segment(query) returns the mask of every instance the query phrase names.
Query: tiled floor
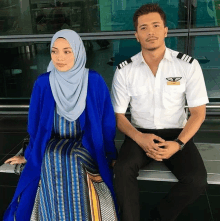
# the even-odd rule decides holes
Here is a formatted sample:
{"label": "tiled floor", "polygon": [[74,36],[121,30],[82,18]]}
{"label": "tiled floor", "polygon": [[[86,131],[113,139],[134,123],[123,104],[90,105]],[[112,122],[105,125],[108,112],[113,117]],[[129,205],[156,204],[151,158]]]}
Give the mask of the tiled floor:
{"label": "tiled floor", "polygon": [[[8,158],[18,152],[21,147],[22,141],[28,135],[26,131],[27,120],[27,116],[25,115],[14,116],[0,115],[0,165]],[[185,208],[176,221],[220,221],[220,185],[208,185],[206,191],[192,204]],[[174,184],[175,183],[169,182],[143,181],[139,181],[141,208],[141,221],[147,220],[150,208],[156,205],[162,197],[164,197]],[[13,196],[19,177],[14,174],[8,174],[0,173],[0,191],[1,195],[0,200],[0,220],[2,220],[3,213]],[[219,133],[220,135],[220,120],[206,120],[200,130],[195,137],[195,141],[199,142],[220,143]],[[121,143],[124,137],[121,133],[117,132],[116,141]],[[206,156],[207,160],[216,156],[216,154],[206,152]],[[220,168],[213,168],[216,170],[220,169]]]}
{"label": "tiled floor", "polygon": [[[206,195],[201,195],[195,202],[183,210],[176,220],[177,221],[184,221],[188,220],[193,221],[212,221],[212,214],[210,209],[208,203]],[[167,193],[158,193],[140,192],[141,212],[141,221],[147,221],[149,216],[149,212],[159,201],[159,200],[163,198]]]}
{"label": "tiled floor", "polygon": [[[216,206],[212,206],[210,202],[211,201],[209,197],[205,191],[196,201],[183,210],[176,220],[177,221],[184,221],[188,220],[193,221],[211,221],[215,220],[215,221],[219,220],[220,217],[218,211],[220,207],[217,202],[218,196],[212,196],[213,205],[215,205]],[[139,181],[140,194],[141,208],[141,221],[149,220],[147,218],[149,215],[150,210],[164,197],[174,184],[174,183],[167,182],[145,181]],[[220,187],[216,187],[219,189],[216,191],[220,191]],[[213,217],[217,218],[219,219],[213,219],[215,218]],[[207,189],[209,188],[208,186]]]}
{"label": "tiled floor", "polygon": [[219,221],[220,219],[220,207],[219,209],[220,196],[208,196],[209,201],[212,213],[213,219],[215,221]]}
{"label": "tiled floor", "polygon": [[[5,211],[7,207],[10,203],[13,197],[14,192],[16,188],[15,186],[6,186],[0,185],[1,198],[0,199],[0,220],[4,219],[3,218],[4,211]],[[4,179],[6,179],[5,177]]]}

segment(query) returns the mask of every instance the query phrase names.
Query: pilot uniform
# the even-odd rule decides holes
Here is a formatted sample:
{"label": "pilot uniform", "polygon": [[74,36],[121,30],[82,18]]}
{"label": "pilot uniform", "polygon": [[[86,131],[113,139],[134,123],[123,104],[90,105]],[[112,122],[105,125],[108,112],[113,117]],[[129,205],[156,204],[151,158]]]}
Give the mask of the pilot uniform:
{"label": "pilot uniform", "polygon": [[[164,56],[159,65],[155,77],[145,61],[141,52],[127,60],[119,64],[113,79],[112,90],[112,101],[115,113],[125,113],[130,103],[131,120],[131,124],[140,131],[144,133],[152,133],[163,138],[163,139],[173,141],[178,137],[187,122],[187,118],[184,107],[186,98],[189,107],[195,107],[203,105],[209,102],[203,75],[201,68],[197,60],[185,54],[166,48]],[[170,158],[163,161],[176,177],[179,181],[160,202],[155,209],[160,215],[162,221],[173,221],[178,215],[187,205],[195,200],[204,190],[207,183],[207,173],[200,155],[193,141],[193,137],[185,144],[183,149],[175,154]],[[119,152],[119,156],[114,168],[115,176],[115,187],[118,200],[122,215],[122,221],[140,221],[140,215],[139,196],[137,178],[139,169],[154,160],[147,156],[143,149],[136,144],[131,138],[125,136],[125,140]]]}

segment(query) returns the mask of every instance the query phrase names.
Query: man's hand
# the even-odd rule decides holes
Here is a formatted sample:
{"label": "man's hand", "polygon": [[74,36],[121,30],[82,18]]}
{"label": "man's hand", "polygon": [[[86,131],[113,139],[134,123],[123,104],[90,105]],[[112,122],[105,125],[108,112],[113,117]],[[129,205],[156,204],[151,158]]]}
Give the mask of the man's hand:
{"label": "man's hand", "polygon": [[165,150],[159,147],[158,148],[158,143],[155,143],[154,140],[159,141],[157,142],[165,143],[165,140],[160,137],[155,135],[156,134],[143,133],[139,132],[135,139],[135,140],[138,145],[147,153],[145,154],[150,154],[150,157],[158,161],[162,161],[162,159],[161,155],[164,151]]}
{"label": "man's hand", "polygon": [[[177,142],[173,141],[167,141],[165,142],[156,144],[159,146],[157,147],[164,146],[164,148],[159,148],[163,150],[164,151],[158,151],[158,154],[157,152],[156,156],[158,155],[163,159],[168,159],[172,156],[178,151],[180,150],[180,146]],[[154,159],[155,156],[150,153],[147,153],[148,156]]]}
{"label": "man's hand", "polygon": [[12,165],[16,164],[20,164],[25,163],[27,162],[24,156],[15,156],[11,158],[10,158],[3,163],[8,163]]}

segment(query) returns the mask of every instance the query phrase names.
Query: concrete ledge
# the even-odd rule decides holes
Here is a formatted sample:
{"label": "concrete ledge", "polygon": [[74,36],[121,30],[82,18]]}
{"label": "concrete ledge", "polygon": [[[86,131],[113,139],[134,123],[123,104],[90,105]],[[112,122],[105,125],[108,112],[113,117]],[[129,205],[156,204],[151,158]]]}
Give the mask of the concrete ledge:
{"label": "concrete ledge", "polygon": [[[196,143],[196,145],[203,159],[208,175],[208,184],[220,184],[220,144],[204,143]],[[139,172],[138,180],[162,181],[171,182],[178,182],[177,178],[173,175],[171,171],[167,168],[163,162],[152,161],[149,165],[148,165],[141,169]],[[5,165],[3,164],[0,168],[0,172],[13,173],[14,173],[14,166],[12,165]],[[119,151],[123,141],[116,141],[116,146]]]}
{"label": "concrete ledge", "polygon": [[[208,177],[208,184],[220,184],[220,144],[204,143],[196,143],[196,145],[202,157],[207,171]],[[153,161],[148,165],[141,169],[139,172],[138,180],[144,180],[159,181],[174,182],[178,182],[177,178],[172,174],[170,170],[166,167],[164,163],[162,162]],[[116,141],[116,145],[120,150],[120,147],[123,141]]]}
{"label": "concrete ledge", "polygon": [[[138,180],[144,180],[159,181],[174,182],[178,182],[178,181],[174,174],[167,168],[163,162],[158,162],[154,161],[147,166],[140,170],[138,178]],[[205,166],[207,170],[208,176],[207,181],[208,179],[208,184],[220,184],[220,168],[218,165],[220,165],[220,163],[219,161],[217,166],[216,163],[217,162],[205,161]],[[219,173],[214,173],[210,172],[213,167],[219,169]]]}

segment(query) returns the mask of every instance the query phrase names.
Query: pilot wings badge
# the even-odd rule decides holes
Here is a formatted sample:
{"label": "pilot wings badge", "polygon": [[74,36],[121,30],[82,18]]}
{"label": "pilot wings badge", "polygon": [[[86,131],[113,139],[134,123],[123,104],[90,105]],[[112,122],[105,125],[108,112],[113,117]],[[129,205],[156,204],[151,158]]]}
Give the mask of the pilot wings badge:
{"label": "pilot wings badge", "polygon": [[168,77],[170,78],[166,78],[167,82],[167,85],[180,85],[180,84],[179,80],[183,78],[181,77]]}

